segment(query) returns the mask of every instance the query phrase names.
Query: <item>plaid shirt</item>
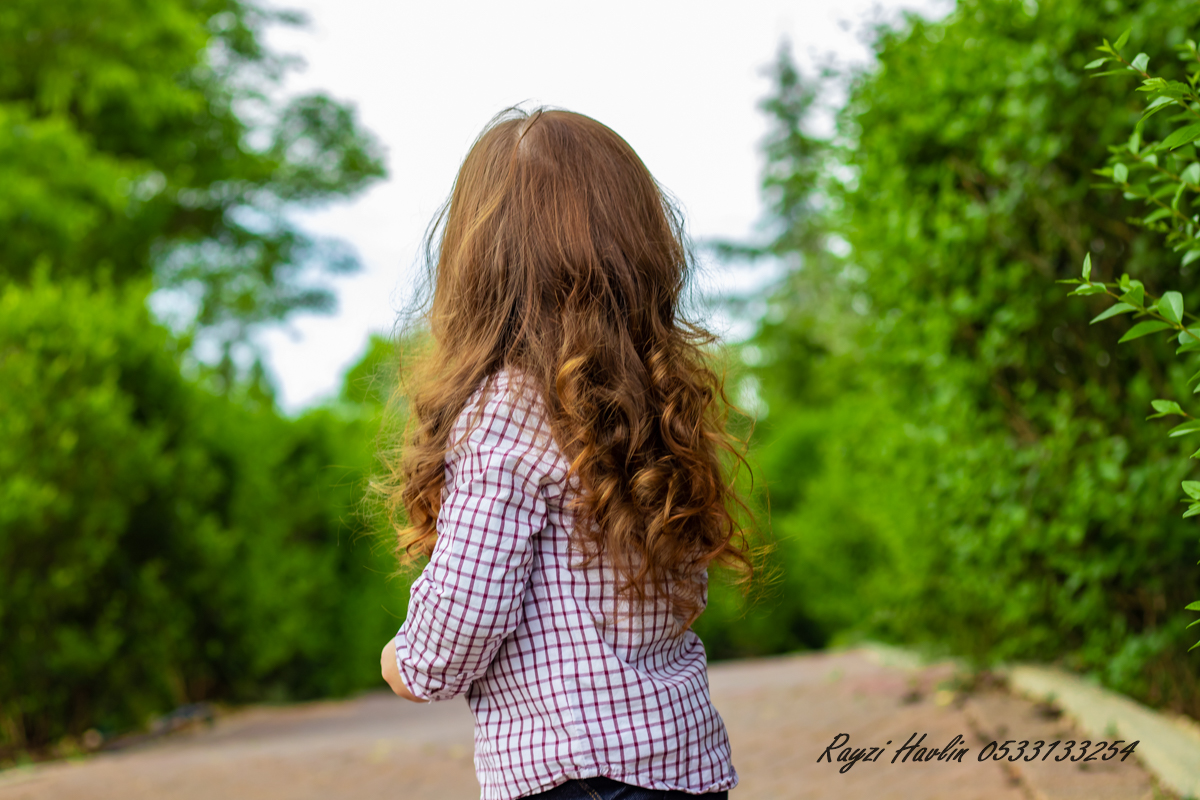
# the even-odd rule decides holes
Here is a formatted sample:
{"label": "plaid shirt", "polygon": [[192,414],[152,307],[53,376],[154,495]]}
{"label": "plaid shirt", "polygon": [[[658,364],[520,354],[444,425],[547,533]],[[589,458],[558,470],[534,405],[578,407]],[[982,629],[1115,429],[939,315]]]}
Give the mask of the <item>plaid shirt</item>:
{"label": "plaid shirt", "polygon": [[446,484],[437,521],[438,538],[429,563],[413,584],[407,617],[396,638],[397,662],[406,687],[420,699],[443,700],[465,693],[475,718],[475,765],[484,800],[509,800],[544,791],[570,779],[602,776],[648,788],[699,793],[727,790],[737,784],[724,724],[710,701],[703,644],[691,629],[678,636],[680,625],[664,602],[648,602],[638,615],[613,599],[613,573],[600,562],[583,569],[568,564],[579,557],[567,547],[573,520],[567,504],[577,484],[567,480],[567,463],[551,438],[540,400],[505,371],[476,391],[455,424],[446,461]]}

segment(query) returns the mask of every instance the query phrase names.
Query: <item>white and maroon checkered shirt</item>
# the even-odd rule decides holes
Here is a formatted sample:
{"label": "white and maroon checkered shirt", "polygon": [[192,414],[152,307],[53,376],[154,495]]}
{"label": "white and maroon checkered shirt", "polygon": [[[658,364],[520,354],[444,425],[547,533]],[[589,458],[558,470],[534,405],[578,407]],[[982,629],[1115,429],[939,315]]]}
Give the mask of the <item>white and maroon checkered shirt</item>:
{"label": "white and maroon checkered shirt", "polygon": [[405,685],[420,699],[443,700],[465,693],[475,718],[475,765],[484,800],[510,800],[546,790],[571,779],[599,776],[654,789],[701,793],[728,790],[737,784],[726,728],[710,700],[703,644],[691,629],[678,636],[680,625],[665,603],[647,603],[639,615],[614,602],[612,572],[601,563],[580,570],[577,552],[567,549],[573,519],[567,505],[576,484],[565,479],[568,465],[552,439],[536,392],[523,390],[515,374],[503,371],[477,391],[456,422],[446,460],[446,484],[437,521],[438,538],[429,563],[413,584],[407,618],[396,637],[398,666]]}

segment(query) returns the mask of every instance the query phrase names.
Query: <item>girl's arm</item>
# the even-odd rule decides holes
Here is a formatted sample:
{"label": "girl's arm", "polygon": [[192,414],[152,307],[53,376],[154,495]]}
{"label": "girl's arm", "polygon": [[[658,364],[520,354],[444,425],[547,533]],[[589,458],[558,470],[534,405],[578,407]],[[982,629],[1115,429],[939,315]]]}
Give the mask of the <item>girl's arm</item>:
{"label": "girl's arm", "polygon": [[462,694],[486,671],[501,645],[523,619],[522,602],[533,566],[534,537],[545,527],[547,512],[539,481],[544,444],[539,444],[541,418],[524,406],[514,406],[503,388],[485,402],[482,416],[465,439],[448,456],[447,493],[437,516],[438,538],[429,563],[413,584],[407,617],[395,639],[398,676],[406,692],[419,699],[440,700]]}

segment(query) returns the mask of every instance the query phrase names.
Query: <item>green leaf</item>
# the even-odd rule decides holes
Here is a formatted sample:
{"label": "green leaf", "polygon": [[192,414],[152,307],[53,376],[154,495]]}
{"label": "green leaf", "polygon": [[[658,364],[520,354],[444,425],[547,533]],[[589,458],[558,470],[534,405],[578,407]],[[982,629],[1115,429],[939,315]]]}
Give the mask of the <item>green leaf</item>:
{"label": "green leaf", "polygon": [[1169,415],[1175,415],[1186,416],[1184,412],[1177,402],[1167,400],[1157,399],[1152,401],[1152,407],[1159,413],[1146,417],[1147,420],[1154,419]]}
{"label": "green leaf", "polygon": [[1137,311],[1137,308],[1126,303],[1118,302],[1092,319],[1089,324],[1093,324],[1120,314]]}
{"label": "green leaf", "polygon": [[1182,518],[1188,518],[1200,514],[1200,502],[1191,506],[1183,513]]}
{"label": "green leaf", "polygon": [[1176,349],[1176,355],[1188,352],[1200,351],[1200,342],[1192,340],[1180,346]]}
{"label": "green leaf", "polygon": [[[1150,103],[1135,126],[1135,130],[1141,130],[1147,120],[1156,113],[1169,105],[1174,103],[1173,99],[1169,97],[1157,97],[1154,102]],[[1146,158],[1149,162],[1150,157]]]}
{"label": "green leaf", "polygon": [[1186,266],[1194,261],[1198,258],[1200,258],[1200,249],[1195,249],[1187,252],[1182,259],[1182,266]]}
{"label": "green leaf", "polygon": [[1170,328],[1172,326],[1167,323],[1156,320],[1147,320],[1134,325],[1118,342],[1124,342],[1129,341],[1160,331]]}
{"label": "green leaf", "polygon": [[1177,130],[1165,139],[1160,145],[1161,148],[1168,149],[1174,149],[1189,143],[1200,137],[1200,124],[1193,124]]}
{"label": "green leaf", "polygon": [[1200,601],[1195,601],[1184,607],[1186,611],[1187,610],[1200,611]]}
{"label": "green leaf", "polygon": [[1083,284],[1069,294],[1083,296],[1101,294],[1106,294],[1107,292],[1105,287],[1101,284]]}
{"label": "green leaf", "polygon": [[1132,32],[1132,28],[1129,28],[1121,34],[1113,45],[1113,50],[1119,50],[1126,45]]}
{"label": "green leaf", "polygon": [[1092,268],[1090,256],[1090,252],[1085,255],[1082,270],[1082,276],[1085,281],[1090,281],[1090,279]]}
{"label": "green leaf", "polygon": [[1178,203],[1187,185],[1181,182],[1178,186],[1173,196],[1171,204],[1172,209],[1178,209]]}
{"label": "green leaf", "polygon": [[1118,163],[1113,168],[1113,174],[1112,176],[1115,183],[1123,184],[1127,182],[1128,176],[1128,169],[1124,163]]}
{"label": "green leaf", "polygon": [[1181,485],[1184,491],[1193,499],[1200,501],[1200,481],[1183,481]]}
{"label": "green leaf", "polygon": [[1173,97],[1166,95],[1160,95],[1149,102],[1143,114],[1143,118],[1147,116],[1154,111],[1158,110],[1163,106],[1171,104],[1175,102]]}
{"label": "green leaf", "polygon": [[1077,285],[1082,283],[1082,281],[1077,279],[1061,279],[1054,281],[1058,284],[1062,284]]}
{"label": "green leaf", "polygon": [[[1151,193],[1150,197],[1156,199],[1160,199],[1167,195],[1177,192],[1180,186],[1187,186],[1181,182],[1174,182],[1168,183],[1162,178],[1153,178],[1151,182],[1158,181],[1161,185]],[[1168,211],[1168,209],[1159,209],[1159,211]]]}
{"label": "green leaf", "polygon": [[1158,302],[1158,312],[1168,321],[1174,323],[1180,323],[1184,312],[1184,307],[1182,295],[1176,291],[1167,291]]}
{"label": "green leaf", "polygon": [[1127,291],[1118,298],[1120,300],[1140,308],[1144,302],[1144,289],[1142,284],[1137,281],[1133,281]]}
{"label": "green leaf", "polygon": [[1178,335],[1178,342],[1182,345],[1192,343],[1200,343],[1200,328],[1196,327],[1192,327],[1185,330],[1181,330]]}
{"label": "green leaf", "polygon": [[1084,68],[1087,69],[1093,69],[1101,66],[1111,60],[1109,57],[1104,57],[1093,61],[1088,63]]}
{"label": "green leaf", "polygon": [[1196,184],[1200,183],[1200,163],[1196,162],[1193,162],[1184,170],[1180,177],[1185,183]]}
{"label": "green leaf", "polygon": [[1150,57],[1144,53],[1139,53],[1133,60],[1131,63],[1133,70],[1140,72],[1145,72]]}
{"label": "green leaf", "polygon": [[1174,427],[1168,431],[1168,436],[1172,438],[1189,434],[1191,433],[1200,432],[1200,420],[1191,420]]}

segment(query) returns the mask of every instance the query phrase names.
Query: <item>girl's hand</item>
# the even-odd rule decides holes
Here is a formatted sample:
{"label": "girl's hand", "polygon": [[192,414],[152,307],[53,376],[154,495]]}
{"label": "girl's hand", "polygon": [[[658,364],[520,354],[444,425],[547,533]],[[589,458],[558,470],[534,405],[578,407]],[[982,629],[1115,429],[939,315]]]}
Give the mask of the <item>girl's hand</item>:
{"label": "girl's hand", "polygon": [[397,663],[395,639],[393,638],[384,645],[381,656],[381,666],[382,676],[396,695],[414,702],[429,702],[416,697],[411,693],[405,685],[401,677]]}

